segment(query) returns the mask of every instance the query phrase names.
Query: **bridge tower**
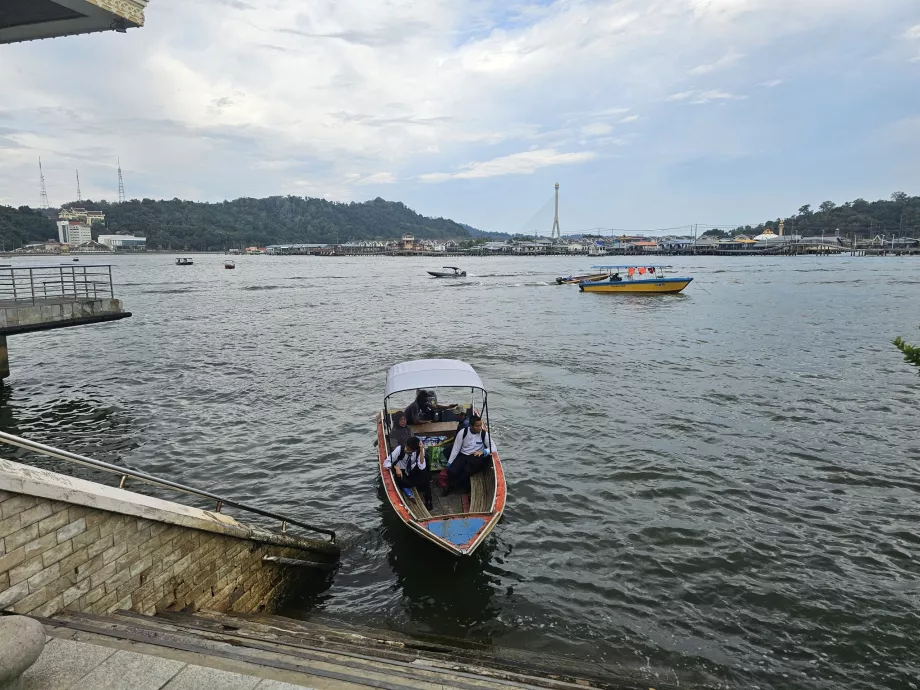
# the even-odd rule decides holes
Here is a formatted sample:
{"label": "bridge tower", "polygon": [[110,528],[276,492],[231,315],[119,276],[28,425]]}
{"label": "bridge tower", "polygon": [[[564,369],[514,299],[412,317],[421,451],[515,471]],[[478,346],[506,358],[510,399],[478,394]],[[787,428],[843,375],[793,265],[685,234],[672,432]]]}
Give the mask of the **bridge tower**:
{"label": "bridge tower", "polygon": [[551,235],[551,239],[560,239],[561,235],[559,221],[559,183],[555,183],[555,209],[554,220]]}
{"label": "bridge tower", "polygon": [[120,165],[120,157],[118,160],[118,203],[125,203],[125,193],[123,183],[122,171]]}
{"label": "bridge tower", "polygon": [[41,205],[40,203],[42,209],[48,209],[50,206],[46,189],[45,179],[43,173],[41,161],[39,156],[40,182],[40,195]]}

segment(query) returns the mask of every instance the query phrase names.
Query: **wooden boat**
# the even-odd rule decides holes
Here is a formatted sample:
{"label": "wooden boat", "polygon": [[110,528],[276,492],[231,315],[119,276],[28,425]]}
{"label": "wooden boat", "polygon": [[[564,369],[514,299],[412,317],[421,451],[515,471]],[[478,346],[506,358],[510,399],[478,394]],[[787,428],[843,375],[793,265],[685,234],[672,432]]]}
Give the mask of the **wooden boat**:
{"label": "wooden boat", "polygon": [[[452,416],[465,416],[477,401],[481,400],[482,418],[488,428],[487,393],[480,378],[470,365],[457,360],[430,359],[412,361],[396,364],[388,370],[383,410],[377,417],[378,464],[387,500],[401,521],[415,533],[453,554],[462,556],[472,554],[497,524],[504,510],[506,499],[505,477],[497,449],[492,452],[492,466],[472,476],[468,510],[464,510],[465,494],[455,491],[445,497],[432,480],[433,509],[427,510],[418,489],[411,489],[411,498],[397,484],[391,468],[383,467],[391,451],[388,440],[393,421],[391,416],[401,410],[387,408],[392,395],[402,392],[433,388],[461,388],[469,390],[472,398],[470,405],[457,405]],[[451,440],[457,433],[458,421],[434,421],[410,426],[411,431],[422,440],[427,460],[430,452],[435,450],[433,438],[444,438],[439,447],[451,450]],[[440,471],[430,459],[433,481]]]}
{"label": "wooden boat", "polygon": [[227,269],[235,269],[235,262],[231,260],[225,260],[224,264],[224,268]]}
{"label": "wooden boat", "polygon": [[591,268],[603,269],[608,272],[599,280],[586,280],[579,283],[579,289],[584,292],[627,293],[646,293],[669,294],[679,293],[692,282],[693,277],[666,277],[666,271],[672,268],[671,266],[627,265],[623,266],[596,266]]}
{"label": "wooden boat", "polygon": [[176,266],[182,266],[193,265],[193,258],[184,257],[182,258],[176,258]]}
{"label": "wooden boat", "polygon": [[596,281],[603,280],[608,277],[606,273],[600,273],[598,274],[591,274],[578,276],[558,277],[556,279],[556,284],[574,284],[576,285],[584,281]]}
{"label": "wooden boat", "polygon": [[443,269],[449,269],[449,272],[428,271],[428,274],[434,277],[439,278],[464,277],[467,275],[466,271],[459,268],[458,267],[444,266]]}

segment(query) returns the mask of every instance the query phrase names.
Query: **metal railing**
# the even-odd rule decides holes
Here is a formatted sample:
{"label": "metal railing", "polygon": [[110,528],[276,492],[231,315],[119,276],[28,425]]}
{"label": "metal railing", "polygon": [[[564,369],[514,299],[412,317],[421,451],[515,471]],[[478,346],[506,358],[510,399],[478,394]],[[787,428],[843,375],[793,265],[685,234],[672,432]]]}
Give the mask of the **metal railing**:
{"label": "metal railing", "polygon": [[111,265],[88,264],[82,265],[72,264],[41,265],[0,266],[0,301],[12,301],[35,304],[48,300],[68,300],[114,298]]}
{"label": "metal railing", "polygon": [[281,532],[285,534],[289,524],[311,531],[329,535],[331,543],[335,543],[336,531],[312,525],[235,501],[210,492],[187,486],[143,472],[97,460],[49,446],[4,432],[0,432],[0,442],[25,449],[58,459],[122,476],[118,487],[123,488],[129,478],[139,480],[176,491],[211,500],[216,502],[215,512],[221,512],[223,506],[229,506],[281,522]]}

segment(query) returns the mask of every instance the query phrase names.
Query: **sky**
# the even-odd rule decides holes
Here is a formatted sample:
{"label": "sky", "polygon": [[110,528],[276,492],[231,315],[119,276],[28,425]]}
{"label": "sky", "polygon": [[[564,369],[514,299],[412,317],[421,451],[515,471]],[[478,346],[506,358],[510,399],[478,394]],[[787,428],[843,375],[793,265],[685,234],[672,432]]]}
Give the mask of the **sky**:
{"label": "sky", "polygon": [[144,28],[0,46],[0,204],[39,206],[38,158],[42,159],[50,203],[76,200],[75,170],[79,170],[83,198],[117,200],[117,162],[120,158],[127,198],[176,198],[206,201],[291,194],[354,202],[380,197],[400,201],[426,215],[447,217],[482,229],[514,233],[551,228],[553,184],[560,183],[560,223],[563,234],[598,229],[652,232],[693,223],[736,226],[788,215],[806,203],[886,198],[896,190],[920,196],[920,2],[913,0],[505,0],[149,0]]}

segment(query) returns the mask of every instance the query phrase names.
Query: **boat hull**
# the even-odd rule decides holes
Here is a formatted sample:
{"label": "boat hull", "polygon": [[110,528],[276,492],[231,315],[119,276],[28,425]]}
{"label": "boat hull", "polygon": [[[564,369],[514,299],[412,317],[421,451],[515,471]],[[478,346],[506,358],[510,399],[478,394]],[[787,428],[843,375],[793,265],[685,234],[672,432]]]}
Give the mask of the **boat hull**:
{"label": "boat hull", "polygon": [[583,282],[579,284],[580,290],[584,292],[625,293],[645,293],[670,294],[679,293],[689,285],[693,278],[687,277],[680,278],[670,278],[646,280],[626,280],[618,282],[603,281],[593,282]]}
{"label": "boat hull", "polygon": [[593,275],[574,276],[570,278],[559,277],[556,279],[556,283],[561,285],[578,284],[587,281],[589,282],[602,280],[605,276],[605,274],[595,274]]}
{"label": "boat hull", "polygon": [[428,271],[429,275],[438,278],[447,278],[462,277],[466,277],[466,272],[454,273],[445,273]]}
{"label": "boat hull", "polygon": [[506,498],[506,485],[501,461],[497,452],[493,453],[493,468],[495,479],[495,492],[490,512],[466,513],[459,515],[436,516],[426,519],[419,519],[412,515],[404,500],[404,495],[394,480],[391,470],[384,467],[387,456],[387,450],[383,417],[378,413],[377,422],[378,444],[378,465],[387,501],[402,522],[411,530],[428,541],[457,556],[470,556],[486,538],[501,518],[504,510]]}

